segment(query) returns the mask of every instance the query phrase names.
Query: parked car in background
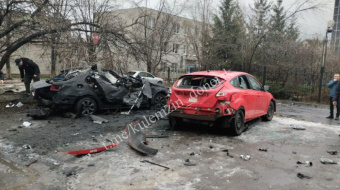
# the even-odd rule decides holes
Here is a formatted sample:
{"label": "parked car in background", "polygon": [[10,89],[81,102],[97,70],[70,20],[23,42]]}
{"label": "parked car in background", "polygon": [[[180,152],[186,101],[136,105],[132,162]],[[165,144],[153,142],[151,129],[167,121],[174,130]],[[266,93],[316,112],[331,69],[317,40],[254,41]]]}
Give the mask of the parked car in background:
{"label": "parked car in background", "polygon": [[205,121],[217,127],[229,128],[233,135],[240,135],[245,129],[245,122],[260,117],[266,121],[271,121],[276,110],[276,103],[272,94],[267,91],[270,87],[264,86],[253,76],[247,73],[242,72],[224,71],[204,71],[186,74],[182,76],[174,83],[170,97],[167,104],[170,109],[169,122],[172,128],[177,128],[182,126],[183,121],[191,122],[198,121],[202,123]]}
{"label": "parked car in background", "polygon": [[[168,87],[161,85],[149,83],[148,81],[130,76],[122,77],[120,76],[112,70],[104,70],[98,71],[96,67],[81,69],[76,76],[73,71],[71,75],[59,76],[54,78],[54,80],[40,81],[34,83],[32,89],[33,96],[43,105],[54,108],[72,108],[77,114],[84,115],[89,115],[94,114],[101,109],[108,109],[129,108],[137,102],[137,107],[142,106],[154,107],[155,109],[159,109],[166,105],[168,92]],[[139,102],[135,100],[139,97]],[[70,73],[69,71],[65,73]]]}
{"label": "parked car in background", "polygon": [[141,71],[129,71],[128,74],[130,76],[136,77],[138,76],[142,78],[147,80],[152,83],[163,84],[163,79],[161,78],[156,77],[150,73],[149,72]]}

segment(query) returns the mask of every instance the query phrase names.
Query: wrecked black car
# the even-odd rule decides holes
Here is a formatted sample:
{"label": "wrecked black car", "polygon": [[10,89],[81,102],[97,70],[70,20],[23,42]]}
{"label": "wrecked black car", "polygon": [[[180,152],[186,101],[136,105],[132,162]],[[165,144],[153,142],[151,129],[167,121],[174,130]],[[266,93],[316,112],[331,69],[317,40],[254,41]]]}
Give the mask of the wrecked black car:
{"label": "wrecked black car", "polygon": [[122,77],[120,76],[112,70],[104,70],[98,71],[95,66],[90,69],[86,69],[79,72],[79,75],[70,77],[64,77],[60,80],[53,80],[39,81],[34,83],[32,89],[32,94],[39,103],[41,105],[53,108],[66,109],[74,109],[75,113],[81,115],[90,115],[95,114],[98,110],[107,109],[112,109],[129,108],[132,106],[138,107],[142,106],[151,107],[155,109],[159,109],[166,105],[169,88],[161,85],[150,83],[146,80],[129,76]]}

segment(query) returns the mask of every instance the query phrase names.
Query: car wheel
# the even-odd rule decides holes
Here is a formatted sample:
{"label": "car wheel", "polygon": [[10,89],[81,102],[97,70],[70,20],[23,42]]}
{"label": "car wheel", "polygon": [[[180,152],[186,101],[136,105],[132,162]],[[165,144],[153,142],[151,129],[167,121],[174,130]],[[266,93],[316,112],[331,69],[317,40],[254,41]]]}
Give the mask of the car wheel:
{"label": "car wheel", "polygon": [[242,110],[240,109],[236,111],[235,116],[231,119],[230,128],[232,135],[238,136],[239,135],[243,132],[244,128],[244,115]]}
{"label": "car wheel", "polygon": [[162,94],[159,93],[155,95],[153,101],[153,108],[155,109],[159,109],[164,108],[164,107],[167,103],[166,96]]}
{"label": "car wheel", "polygon": [[182,119],[180,118],[175,117],[171,116],[169,116],[169,120],[170,128],[173,130],[175,130],[179,128],[182,124]]}
{"label": "car wheel", "polygon": [[83,116],[86,116],[95,114],[98,108],[96,101],[94,99],[87,97],[85,98],[83,98],[78,101],[75,108],[76,109],[76,113]]}
{"label": "car wheel", "polygon": [[266,115],[262,116],[262,120],[265,121],[271,121],[274,115],[274,103],[271,101],[268,108],[267,113]]}
{"label": "car wheel", "polygon": [[162,81],[158,81],[157,84],[162,84],[163,82]]}

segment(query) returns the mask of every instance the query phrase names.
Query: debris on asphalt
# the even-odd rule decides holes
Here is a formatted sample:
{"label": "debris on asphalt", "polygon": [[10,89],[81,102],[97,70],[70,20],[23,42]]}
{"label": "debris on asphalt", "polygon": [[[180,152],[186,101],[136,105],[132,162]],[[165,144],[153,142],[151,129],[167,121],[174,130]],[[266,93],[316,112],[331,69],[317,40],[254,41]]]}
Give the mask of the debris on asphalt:
{"label": "debris on asphalt", "polygon": [[331,155],[337,155],[339,153],[336,151],[327,151],[327,153],[329,153]]}
{"label": "debris on asphalt", "polygon": [[24,122],[23,122],[22,126],[24,127],[28,127],[32,124],[31,123],[26,121]]}
{"label": "debris on asphalt", "polygon": [[75,175],[76,174],[76,170],[79,168],[76,166],[62,173],[65,174],[66,177],[68,177],[72,175]]}
{"label": "debris on asphalt", "polygon": [[128,138],[128,143],[130,147],[141,153],[148,155],[155,155],[158,153],[158,149],[154,149],[147,146],[145,145],[148,143],[146,139],[146,134],[145,134],[140,131],[136,132],[133,127],[140,122],[136,121],[138,122],[135,122],[126,126],[126,130],[125,128]]}
{"label": "debris on asphalt", "polygon": [[297,176],[298,178],[303,179],[311,179],[312,177],[302,174],[303,173],[298,173]]}
{"label": "debris on asphalt", "polygon": [[291,153],[296,154],[298,153],[294,151]]}
{"label": "debris on asphalt", "polygon": [[259,151],[262,151],[267,152],[268,148],[259,148]]}
{"label": "debris on asphalt", "polygon": [[95,164],[91,163],[86,166],[91,167],[95,166]]}
{"label": "debris on asphalt", "polygon": [[16,107],[20,108],[21,107],[24,105],[23,103],[19,102],[16,104]]}
{"label": "debris on asphalt", "polygon": [[24,149],[32,149],[30,145],[26,144],[22,146]]}
{"label": "debris on asphalt", "polygon": [[17,131],[17,129],[8,129],[8,131]]}
{"label": "debris on asphalt", "polygon": [[102,118],[98,116],[92,115],[90,115],[90,117],[93,122],[94,123],[98,124],[107,123],[109,122],[109,120]]}
{"label": "debris on asphalt", "polygon": [[240,155],[240,159],[241,158],[246,161],[247,161],[251,158],[250,157],[249,155]]}
{"label": "debris on asphalt", "polygon": [[186,159],[184,163],[185,166],[196,166],[196,163],[192,163],[189,159]]}
{"label": "debris on asphalt", "polygon": [[63,114],[63,117],[68,118],[74,119],[77,118],[77,114],[71,112],[67,112]]}
{"label": "debris on asphalt", "polygon": [[95,153],[110,149],[119,145],[119,143],[115,144],[111,144],[106,146],[90,149],[80,150],[76,151],[64,152],[62,152],[66,154],[79,155],[83,155]]}
{"label": "debris on asphalt", "polygon": [[191,155],[189,156],[194,156],[196,154],[193,152],[189,154]]}
{"label": "debris on asphalt", "polygon": [[291,124],[290,127],[291,125],[292,129],[299,130],[306,130],[306,128],[302,126],[295,125]]}
{"label": "debris on asphalt", "polygon": [[215,148],[211,145],[208,147],[211,149]]}
{"label": "debris on asphalt", "polygon": [[227,149],[225,149],[221,151],[226,152],[228,157],[233,158],[235,157],[229,154],[229,150]]}
{"label": "debris on asphalt", "polygon": [[147,163],[161,167],[165,168],[165,170],[171,169],[170,168],[156,163],[146,160],[140,161],[143,163]]}
{"label": "debris on asphalt", "polygon": [[168,135],[147,135],[146,138],[167,138],[170,136]]}
{"label": "debris on asphalt", "polygon": [[306,161],[305,164],[306,167],[312,167],[313,165],[313,163],[309,161]]}
{"label": "debris on asphalt", "polygon": [[25,165],[26,166],[28,167],[33,164],[37,162],[39,160],[37,159],[35,160],[34,160],[31,162]]}
{"label": "debris on asphalt", "polygon": [[330,159],[326,158],[322,158],[320,159],[321,163],[326,164],[336,164],[338,163]]}
{"label": "debris on asphalt", "polygon": [[51,114],[51,109],[47,108],[44,108],[40,109],[31,109],[29,115],[31,117],[34,119],[43,119],[47,117]]}
{"label": "debris on asphalt", "polygon": [[10,103],[6,105],[6,108],[14,107],[16,105],[12,103]]}

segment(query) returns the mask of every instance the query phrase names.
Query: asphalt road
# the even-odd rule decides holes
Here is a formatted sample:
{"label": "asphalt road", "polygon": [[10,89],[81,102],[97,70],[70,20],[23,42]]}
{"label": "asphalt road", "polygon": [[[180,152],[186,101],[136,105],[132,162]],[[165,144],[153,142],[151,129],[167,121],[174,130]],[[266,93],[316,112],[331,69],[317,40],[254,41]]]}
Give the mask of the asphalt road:
{"label": "asphalt road", "polygon": [[[288,102],[279,102],[277,106],[277,111],[274,118],[271,122],[264,122],[256,120],[248,124],[249,129],[237,137],[226,136],[211,128],[194,124],[187,124],[177,131],[168,130],[169,126],[167,120],[159,120],[149,128],[142,130],[149,135],[169,135],[169,138],[160,138],[148,139],[150,147],[160,150],[156,156],[145,156],[138,153],[127,145],[126,141],[122,141],[119,146],[111,150],[87,156],[78,157],[62,153],[67,151],[98,147],[108,143],[105,139],[113,139],[124,131],[124,126],[132,121],[141,120],[146,116],[155,114],[150,110],[144,110],[134,111],[133,115],[127,116],[116,113],[102,114],[98,115],[109,120],[110,123],[94,124],[86,118],[70,119],[56,115],[44,120],[33,120],[25,115],[31,106],[19,108],[0,108],[0,115],[0,189],[139,189],[271,189],[340,189],[340,166],[320,163],[320,158],[328,158],[340,163],[339,155],[331,155],[326,151],[340,151],[340,130],[339,121],[324,119],[329,113],[326,106]],[[171,168],[167,170],[161,167],[142,162],[144,159]],[[25,128],[17,128],[24,121],[32,122],[32,126]],[[310,179],[301,179],[297,177],[298,173],[311,177]],[[246,161],[240,158],[240,155],[249,155],[250,159]],[[293,126],[306,128],[304,130],[293,130]],[[187,158],[193,166],[185,166]],[[312,162],[312,166],[304,166],[306,161]],[[26,144],[30,145],[32,149],[21,148]],[[39,160],[30,166],[24,166],[35,160]],[[268,149],[260,152],[259,148]],[[304,164],[297,164],[298,160]]]}

